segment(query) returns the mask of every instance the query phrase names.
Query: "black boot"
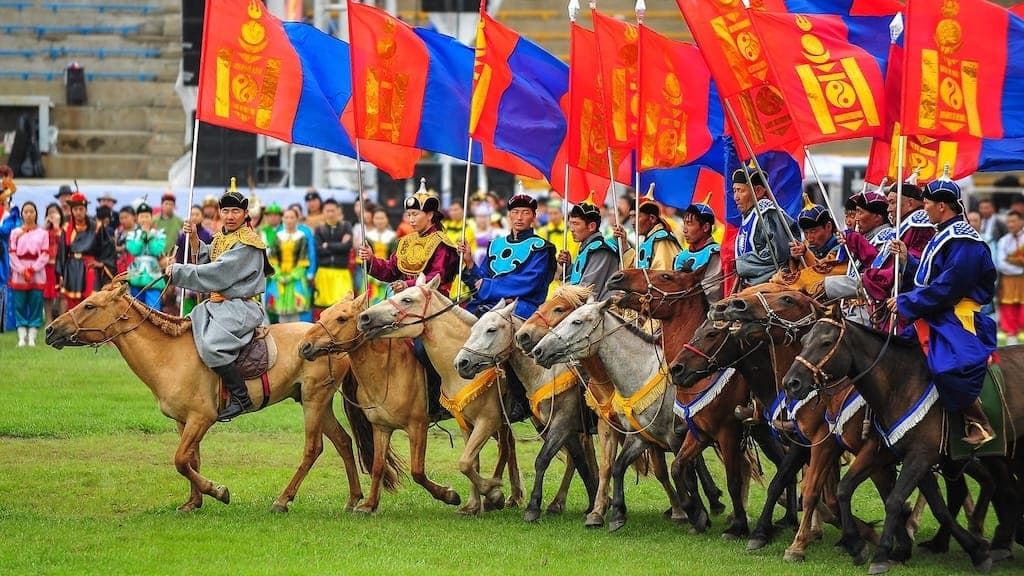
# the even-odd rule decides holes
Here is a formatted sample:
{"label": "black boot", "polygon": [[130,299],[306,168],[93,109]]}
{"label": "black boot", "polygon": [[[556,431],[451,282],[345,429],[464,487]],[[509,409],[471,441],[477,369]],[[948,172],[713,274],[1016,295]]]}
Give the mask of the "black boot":
{"label": "black boot", "polygon": [[526,393],[525,388],[521,381],[515,373],[510,367],[506,367],[505,371],[507,384],[506,396],[508,399],[508,418],[510,422],[519,422],[529,418],[532,414],[532,409],[526,397]]}
{"label": "black boot", "polygon": [[978,447],[993,440],[996,434],[992,428],[985,413],[980,399],[978,399],[963,410],[963,414],[966,435],[962,440],[971,446]]}
{"label": "black boot", "polygon": [[242,414],[253,410],[253,406],[246,387],[237,367],[233,363],[213,369],[221,378],[230,395],[229,401],[225,407],[218,415],[218,421],[227,422]]}

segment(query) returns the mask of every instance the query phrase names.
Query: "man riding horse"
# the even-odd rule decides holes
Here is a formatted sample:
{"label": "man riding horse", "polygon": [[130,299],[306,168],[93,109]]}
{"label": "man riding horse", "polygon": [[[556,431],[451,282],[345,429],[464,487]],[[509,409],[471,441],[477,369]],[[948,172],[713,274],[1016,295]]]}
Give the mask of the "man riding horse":
{"label": "man riding horse", "polygon": [[[640,198],[639,210],[636,220],[637,230],[643,238],[636,252],[636,269],[670,270],[676,255],[681,251],[681,246],[678,240],[661,216],[661,208],[649,194]],[[613,229],[613,236],[623,242],[627,241],[625,228],[620,225],[615,225]]]}
{"label": "man riding horse", "polygon": [[693,203],[683,212],[683,227],[682,234],[688,246],[677,254],[672,264],[672,270],[693,271],[706,266],[704,277],[701,282],[708,302],[713,303],[721,300],[724,295],[724,279],[722,275],[721,246],[714,240],[713,233],[716,217],[711,207],[702,203]]}
{"label": "man riding horse", "polygon": [[608,297],[607,281],[619,270],[618,251],[617,246],[603,237],[599,229],[602,218],[599,208],[588,199],[574,206],[569,214],[569,226],[572,237],[580,246],[579,254],[573,261],[568,251],[562,250],[558,256],[558,262],[563,266],[572,266],[568,284],[593,287],[596,298],[602,300]]}
{"label": "man riding horse", "polygon": [[[555,276],[556,266],[554,245],[536,234],[533,227],[538,204],[536,199],[524,194],[515,194],[506,203],[511,228],[508,236],[499,236],[490,243],[486,260],[483,265],[476,265],[472,259],[472,251],[465,242],[460,243],[458,250],[464,260],[465,268],[462,273],[462,281],[474,290],[473,296],[465,309],[477,316],[481,316],[503,299],[516,299],[515,315],[523,319],[529,318],[546,299],[549,285]],[[531,413],[522,383],[516,378],[510,378],[509,383],[514,401],[509,414],[510,421],[519,421]]]}
{"label": "man riding horse", "polygon": [[222,196],[219,205],[223,227],[208,244],[201,241],[192,222],[186,221],[182,229],[189,239],[189,248],[192,264],[169,264],[165,271],[172,284],[195,292],[210,293],[209,299],[197,305],[190,313],[195,345],[203,362],[220,376],[230,396],[229,402],[218,415],[218,421],[226,422],[253,408],[245,383],[235,363],[241,350],[250,342],[257,327],[265,322],[265,314],[258,300],[266,288],[266,277],[274,273],[266,257],[266,246],[259,234],[248,225],[248,199],[233,189]]}
{"label": "man riding horse", "polygon": [[996,348],[996,326],[994,321],[980,311],[982,305],[991,301],[994,294],[997,274],[989,248],[977,231],[964,219],[960,187],[949,179],[940,179],[930,183],[923,192],[924,208],[936,232],[919,259],[908,253],[907,245],[899,240],[892,243],[892,249],[914,275],[914,289],[888,300],[888,307],[911,323],[919,338],[927,335],[927,358],[932,377],[947,410],[963,412],[967,433],[964,442],[977,447],[992,440],[995,434],[982,408],[979,397],[985,377],[989,358]]}
{"label": "man riding horse", "polygon": [[793,222],[769,197],[766,175],[761,170],[740,168],[732,174],[733,198],[743,217],[735,242],[736,272],[742,289],[766,282],[787,263],[790,235],[786,232],[787,227],[793,229]]}

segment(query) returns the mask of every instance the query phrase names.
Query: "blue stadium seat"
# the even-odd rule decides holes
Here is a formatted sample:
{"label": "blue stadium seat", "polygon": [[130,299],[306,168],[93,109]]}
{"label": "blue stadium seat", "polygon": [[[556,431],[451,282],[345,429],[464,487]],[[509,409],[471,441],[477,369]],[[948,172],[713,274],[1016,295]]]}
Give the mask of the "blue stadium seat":
{"label": "blue stadium seat", "polygon": [[89,81],[98,80],[123,80],[143,82],[157,81],[157,74],[153,73],[140,73],[118,72],[87,72],[86,76]]}
{"label": "blue stadium seat", "polygon": [[[88,4],[73,3],[51,2],[44,2],[40,5],[45,8],[49,8],[55,13],[60,11],[83,10],[90,10],[102,13],[119,12],[136,12],[144,15],[153,12],[159,11],[159,6],[149,5],[119,4],[108,4],[104,3]],[[25,3],[31,5],[30,1]]]}
{"label": "blue stadium seat", "polygon": [[[161,51],[155,48],[131,49],[109,48],[86,48],[64,47],[52,47],[48,49],[39,51],[42,54],[47,54],[52,60],[69,56],[91,56],[102,60],[108,57],[131,57],[148,59],[160,57]],[[0,50],[0,54],[4,53]]]}
{"label": "blue stadium seat", "polygon": [[21,12],[24,8],[33,6],[33,2],[21,0],[17,1],[12,1],[4,0],[0,2],[0,8],[14,8]]}
{"label": "blue stadium seat", "polygon": [[0,49],[0,57],[8,57],[21,56],[26,58],[30,58],[38,52],[34,50],[12,50]]}
{"label": "blue stadium seat", "polygon": [[22,71],[14,70],[0,70],[0,78],[10,78],[23,80],[38,79],[49,81],[63,78],[63,72]]}

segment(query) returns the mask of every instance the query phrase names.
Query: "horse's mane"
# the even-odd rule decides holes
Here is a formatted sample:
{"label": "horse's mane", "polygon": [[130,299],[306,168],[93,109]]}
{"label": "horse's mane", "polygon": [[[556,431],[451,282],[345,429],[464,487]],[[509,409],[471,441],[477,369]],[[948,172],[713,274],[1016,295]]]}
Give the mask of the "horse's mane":
{"label": "horse's mane", "polygon": [[192,330],[192,320],[188,317],[181,317],[170,315],[154,309],[150,308],[138,300],[128,295],[124,296],[128,298],[132,308],[144,316],[148,321],[161,330],[164,334],[174,337],[180,336]]}
{"label": "horse's mane", "polygon": [[659,336],[650,334],[640,328],[627,320],[619,314],[611,310],[607,310],[607,313],[623,324],[625,329],[632,334],[640,338],[645,342],[649,344],[659,344],[660,340]]}
{"label": "horse's mane", "polygon": [[438,298],[444,302],[444,306],[451,306],[450,311],[453,314],[460,320],[468,325],[472,325],[476,323],[477,317],[472,314],[458,305],[454,305],[451,299],[447,295],[437,289],[433,290],[435,298]]}
{"label": "horse's mane", "polygon": [[[921,344],[917,339],[900,335],[892,335],[890,343],[903,348],[912,349],[916,348],[920,350]],[[852,325],[866,332],[873,337],[884,340],[889,336],[889,332],[880,330],[869,326],[846,320],[847,326]]]}
{"label": "horse's mane", "polygon": [[586,286],[563,284],[557,288],[550,299],[561,298],[567,300],[573,306],[577,308],[585,304],[587,300],[593,293],[593,286],[588,285]]}

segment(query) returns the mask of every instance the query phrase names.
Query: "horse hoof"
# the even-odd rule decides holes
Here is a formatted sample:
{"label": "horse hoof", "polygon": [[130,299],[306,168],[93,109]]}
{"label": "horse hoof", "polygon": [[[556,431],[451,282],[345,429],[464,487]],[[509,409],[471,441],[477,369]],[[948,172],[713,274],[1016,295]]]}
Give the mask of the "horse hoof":
{"label": "horse hoof", "polygon": [[516,509],[521,507],[522,503],[522,497],[509,497],[505,502],[505,506],[503,507],[509,508]]}
{"label": "horse hoof", "polygon": [[1000,548],[996,549],[992,549],[990,552],[990,557],[993,562],[999,562],[1007,560],[1013,559],[1013,552],[1009,549]]}
{"label": "horse hoof", "polygon": [[602,515],[597,513],[588,513],[585,519],[584,526],[588,528],[598,528],[604,526],[604,519]]}
{"label": "horse hoof", "polygon": [[784,554],[784,561],[789,562],[797,563],[805,561],[806,557],[804,551],[799,551],[791,550],[787,549]]}
{"label": "horse hoof", "polygon": [[741,539],[741,538],[749,536],[749,530],[744,527],[738,527],[734,526],[725,530],[722,534],[722,539],[732,541]]}
{"label": "horse hoof", "polygon": [[626,523],[626,519],[614,519],[609,521],[608,526],[608,531],[611,533],[615,532],[624,527]]}
{"label": "horse hoof", "polygon": [[224,485],[216,485],[213,489],[211,496],[225,504],[230,504],[230,493],[228,487]]}
{"label": "horse hoof", "polygon": [[983,574],[988,574],[992,568],[993,560],[991,556],[989,556],[979,564],[975,564],[974,567],[977,572]]}
{"label": "horse hoof", "polygon": [[474,516],[480,514],[479,504],[470,503],[457,509],[457,514],[465,516]]}
{"label": "horse hoof", "polygon": [[192,502],[187,502],[179,506],[176,510],[183,513],[190,513],[201,507],[201,503],[197,504]]}
{"label": "horse hoof", "polygon": [[735,534],[726,531],[721,534],[721,539],[725,541],[735,541],[739,539],[739,537]]}
{"label": "horse hoof", "polygon": [[939,541],[933,538],[933,539],[922,542],[918,544],[919,548],[933,554],[944,554],[948,552],[949,548],[949,544],[948,540],[943,541]]}
{"label": "horse hoof", "polygon": [[763,548],[768,545],[768,540],[760,537],[756,537],[748,540],[746,551],[750,552],[759,550]]}
{"label": "horse hoof", "polygon": [[553,501],[546,509],[546,513],[552,515],[562,514],[564,511],[564,502]]}
{"label": "horse hoof", "polygon": [[712,516],[720,516],[726,510],[726,506],[719,502],[712,502],[710,505],[710,512]]}
{"label": "horse hoof", "polygon": [[877,562],[875,563],[871,563],[869,567],[868,574],[872,576],[883,574],[889,571],[892,565],[888,562]]}
{"label": "horse hoof", "polygon": [[862,564],[866,563],[870,555],[870,551],[869,551],[867,546],[864,546],[860,551],[853,556],[853,564],[857,566],[864,565]]}
{"label": "horse hoof", "polygon": [[355,507],[352,512],[358,515],[371,515],[376,512],[376,508],[365,504]]}
{"label": "horse hoof", "polygon": [[524,521],[528,523],[533,523],[538,521],[540,516],[540,510],[536,509],[528,508],[524,514]]}
{"label": "horse hoof", "polygon": [[276,502],[271,506],[271,512],[277,514],[284,514],[289,512],[288,504],[283,504]]}

